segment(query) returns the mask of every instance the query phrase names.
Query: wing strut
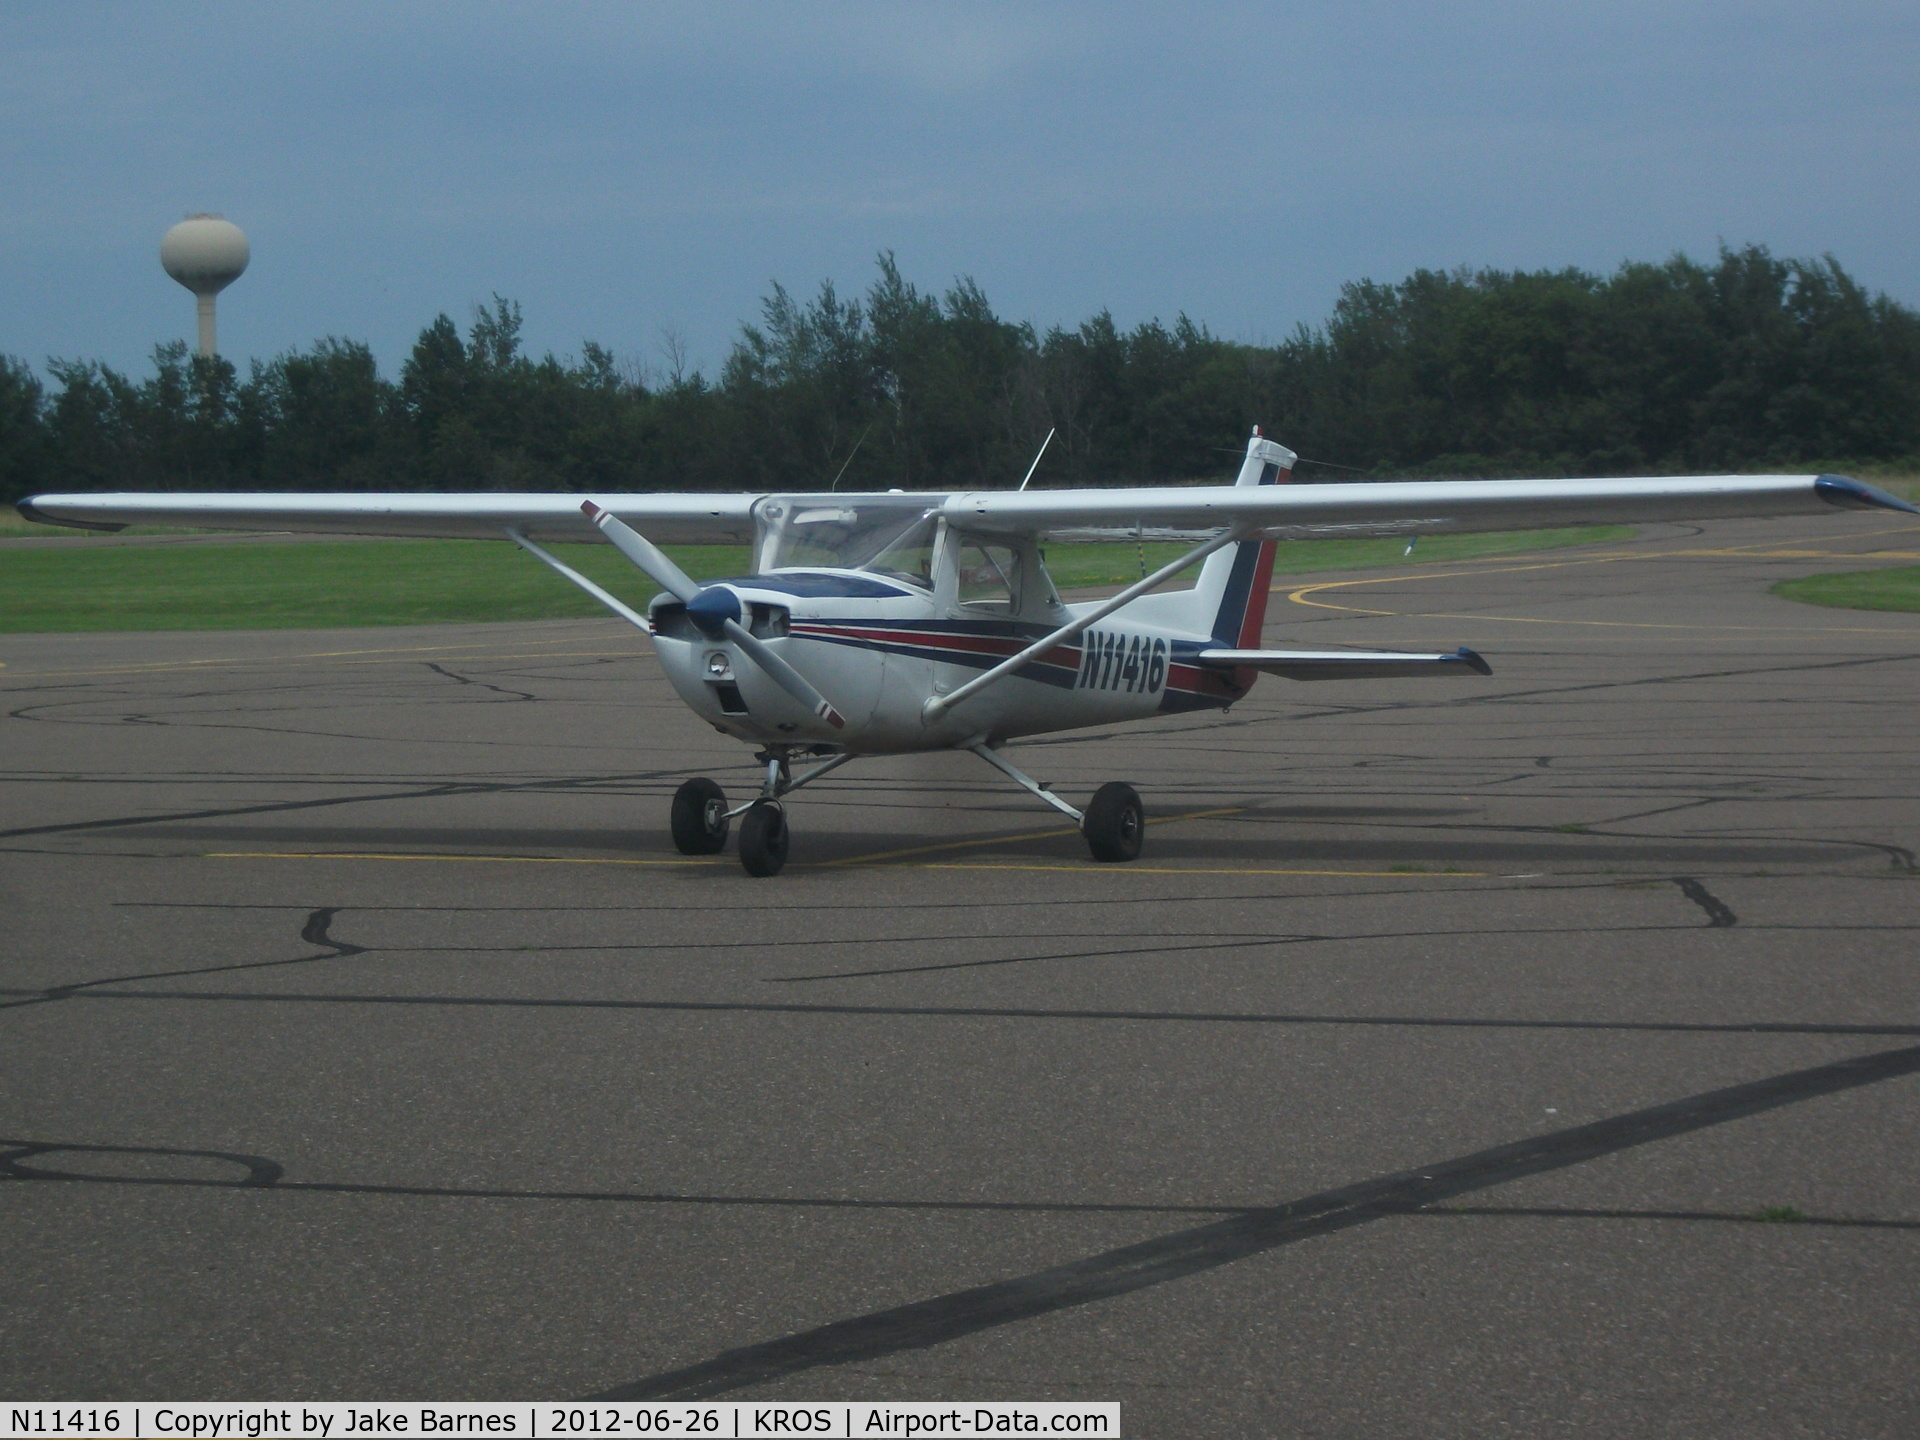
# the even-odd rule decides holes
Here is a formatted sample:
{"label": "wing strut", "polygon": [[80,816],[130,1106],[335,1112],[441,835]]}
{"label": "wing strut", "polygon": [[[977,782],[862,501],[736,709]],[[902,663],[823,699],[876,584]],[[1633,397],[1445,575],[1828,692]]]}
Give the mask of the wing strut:
{"label": "wing strut", "polygon": [[1128,587],[1088,613],[1077,618],[949,693],[931,697],[922,708],[922,724],[931,725],[952,707],[1080,633],[1171,578],[1194,563],[1224,546],[1248,538],[1252,528],[1237,524],[1226,529],[1174,561]]}
{"label": "wing strut", "polygon": [[623,619],[650,635],[651,627],[646,617],[633,609],[594,582],[512,528],[506,528],[505,533],[515,544],[549,566]]}

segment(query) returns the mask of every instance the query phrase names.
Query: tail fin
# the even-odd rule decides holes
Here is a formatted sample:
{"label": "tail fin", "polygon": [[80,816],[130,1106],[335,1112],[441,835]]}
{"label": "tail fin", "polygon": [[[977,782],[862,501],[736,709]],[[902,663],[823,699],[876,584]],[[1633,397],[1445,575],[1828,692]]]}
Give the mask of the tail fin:
{"label": "tail fin", "polygon": [[[1206,628],[1217,644],[1239,648],[1259,648],[1275,556],[1273,541],[1248,541],[1222,548],[1206,560],[1190,598],[1194,621]],[[1255,426],[1235,486],[1288,483],[1296,453],[1266,438]]]}

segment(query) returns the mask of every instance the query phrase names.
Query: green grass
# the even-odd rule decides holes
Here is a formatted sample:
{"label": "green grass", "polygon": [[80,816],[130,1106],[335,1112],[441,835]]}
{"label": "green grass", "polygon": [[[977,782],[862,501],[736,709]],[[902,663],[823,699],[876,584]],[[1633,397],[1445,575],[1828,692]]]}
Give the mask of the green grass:
{"label": "green grass", "polygon": [[95,531],[28,521],[21,517],[8,506],[0,507],[0,539],[18,539],[79,538],[99,540],[114,534],[133,536],[180,535],[213,533],[201,528],[158,526],[130,526],[116,532]]}
{"label": "green grass", "polygon": [[1830,607],[1887,611],[1920,612],[1920,567],[1902,567],[1851,572],[1819,574],[1780,582],[1771,587],[1771,593],[1799,602]]}
{"label": "green grass", "polygon": [[[16,546],[0,549],[0,632],[36,632],[322,628],[602,616],[601,607],[530,557],[501,542],[329,540],[139,546]],[[1594,528],[1434,537],[1415,550],[1420,561],[1442,561],[1628,538],[1625,527]],[[1048,567],[1061,588],[1120,584],[1139,577],[1137,549],[1127,545],[1050,546]],[[1283,542],[1279,573],[1396,564],[1402,559],[1403,540]],[[631,605],[644,606],[656,589],[608,545],[565,545],[561,557]],[[673,547],[670,552],[696,579],[740,573],[748,566],[745,547]],[[1149,570],[1178,557],[1179,545],[1149,545]]]}
{"label": "green grass", "polygon": [[[254,544],[16,548],[0,550],[0,632],[318,628],[605,616],[602,607],[532,558],[503,543],[480,541],[292,541]],[[609,545],[558,546],[560,557],[636,608],[651,598],[656,589]],[[739,573],[746,567],[746,547],[675,547],[671,553],[696,579]]]}

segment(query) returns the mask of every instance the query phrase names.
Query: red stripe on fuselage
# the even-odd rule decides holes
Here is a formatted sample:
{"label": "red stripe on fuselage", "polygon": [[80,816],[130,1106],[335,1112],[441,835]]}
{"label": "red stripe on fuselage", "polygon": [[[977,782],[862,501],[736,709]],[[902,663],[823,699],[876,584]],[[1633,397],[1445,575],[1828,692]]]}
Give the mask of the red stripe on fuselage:
{"label": "red stripe on fuselage", "polygon": [[[1003,660],[1019,652],[1032,642],[1013,638],[984,636],[906,629],[794,624],[790,633],[800,637],[859,641],[957,653],[973,657],[984,656]],[[1061,645],[1028,663],[1049,664],[1078,671],[1081,654],[1079,647]]]}

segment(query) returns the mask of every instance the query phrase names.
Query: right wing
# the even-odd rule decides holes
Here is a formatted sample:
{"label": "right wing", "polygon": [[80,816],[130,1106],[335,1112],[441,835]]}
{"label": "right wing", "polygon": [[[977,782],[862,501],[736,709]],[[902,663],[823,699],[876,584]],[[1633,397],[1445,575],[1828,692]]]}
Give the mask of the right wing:
{"label": "right wing", "polygon": [[[600,541],[604,538],[582,512],[580,496],[561,493],[343,492],[126,493],[40,494],[18,502],[19,511],[30,520],[111,531],[134,525],[428,538],[502,539],[510,528],[536,541]],[[596,494],[597,504],[661,544],[751,543],[756,494]]]}

